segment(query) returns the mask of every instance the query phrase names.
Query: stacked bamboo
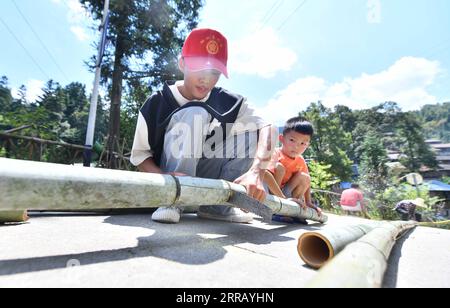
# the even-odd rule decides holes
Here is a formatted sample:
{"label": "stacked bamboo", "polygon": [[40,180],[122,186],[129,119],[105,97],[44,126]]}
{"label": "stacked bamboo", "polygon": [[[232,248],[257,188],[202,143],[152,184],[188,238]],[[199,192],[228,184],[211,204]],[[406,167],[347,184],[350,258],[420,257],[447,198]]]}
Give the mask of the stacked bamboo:
{"label": "stacked bamboo", "polygon": [[[409,230],[417,226],[417,222],[384,222],[368,227],[374,227],[371,231],[356,241],[348,243],[345,249],[323,267],[309,285],[309,287],[332,288],[377,288],[381,287],[391,251],[399,236]],[[337,241],[340,246],[345,244],[345,240]]]}

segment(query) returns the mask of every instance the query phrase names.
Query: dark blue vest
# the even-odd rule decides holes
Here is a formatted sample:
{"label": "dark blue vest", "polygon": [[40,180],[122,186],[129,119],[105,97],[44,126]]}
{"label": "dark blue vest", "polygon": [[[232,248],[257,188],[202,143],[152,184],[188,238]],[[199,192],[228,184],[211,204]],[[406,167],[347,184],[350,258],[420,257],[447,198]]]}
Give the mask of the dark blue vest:
{"label": "dark blue vest", "polygon": [[206,102],[191,102],[181,107],[177,102],[169,86],[174,84],[174,82],[169,82],[164,85],[163,90],[155,93],[149,98],[141,109],[141,113],[146,121],[148,132],[148,141],[151,149],[154,153],[153,159],[156,165],[160,166],[162,153],[164,148],[164,139],[167,128],[173,115],[179,111],[191,107],[199,107],[204,108],[211,115],[213,119],[217,119],[222,125],[224,140],[230,132],[226,130],[228,124],[235,123],[244,100],[242,96],[231,93],[221,88],[214,88],[209,98]]}

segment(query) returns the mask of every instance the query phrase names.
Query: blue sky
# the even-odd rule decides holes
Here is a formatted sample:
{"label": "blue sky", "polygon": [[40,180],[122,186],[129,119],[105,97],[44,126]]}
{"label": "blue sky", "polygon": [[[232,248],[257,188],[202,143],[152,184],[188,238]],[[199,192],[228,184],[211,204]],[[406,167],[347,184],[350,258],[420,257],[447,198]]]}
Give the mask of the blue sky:
{"label": "blue sky", "polygon": [[[426,104],[450,100],[450,1],[446,0],[305,0],[207,0],[201,14],[201,26],[216,28],[228,37],[230,45],[230,80],[222,79],[220,85],[246,96],[262,115],[278,124],[307,107],[310,102],[320,100],[330,107],[341,103],[353,108],[367,108],[387,100],[395,100],[406,110],[417,109]],[[89,29],[91,22],[74,0],[1,0],[0,8],[0,38],[6,48],[0,48],[0,75],[7,75],[15,88],[24,83],[30,88],[30,96],[38,93],[39,87],[50,77],[64,84],[70,81],[80,81],[91,87],[93,74],[89,73],[83,62],[93,54],[92,42],[98,40],[98,34]],[[16,4],[52,55],[53,61],[20,15],[14,3]],[[4,23],[10,28],[39,65],[34,63],[6,28]]]}

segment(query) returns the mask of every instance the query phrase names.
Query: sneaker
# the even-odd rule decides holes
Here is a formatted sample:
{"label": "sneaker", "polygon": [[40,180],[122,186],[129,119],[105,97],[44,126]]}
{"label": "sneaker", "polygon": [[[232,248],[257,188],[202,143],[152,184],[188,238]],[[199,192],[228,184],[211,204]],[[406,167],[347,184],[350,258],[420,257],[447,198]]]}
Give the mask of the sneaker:
{"label": "sneaker", "polygon": [[182,210],[180,208],[176,207],[161,207],[153,213],[152,218],[153,221],[162,223],[175,224],[179,222],[181,217]]}
{"label": "sneaker", "polygon": [[245,212],[240,209],[227,206],[201,206],[197,214],[199,218],[223,221],[234,223],[249,223],[253,221],[253,215]]}

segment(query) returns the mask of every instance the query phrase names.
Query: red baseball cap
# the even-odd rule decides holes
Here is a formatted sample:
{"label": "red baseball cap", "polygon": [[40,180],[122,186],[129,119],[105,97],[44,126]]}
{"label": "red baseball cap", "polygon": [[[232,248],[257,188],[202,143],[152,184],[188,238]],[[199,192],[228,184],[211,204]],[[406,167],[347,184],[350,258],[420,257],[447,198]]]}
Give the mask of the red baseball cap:
{"label": "red baseball cap", "polygon": [[219,32],[215,30],[204,28],[200,29],[195,29],[190,33],[185,42],[182,51],[182,56],[188,69],[194,71],[199,71],[211,69],[214,69],[219,71],[228,78],[227,62],[228,60],[228,48],[227,39]]}

